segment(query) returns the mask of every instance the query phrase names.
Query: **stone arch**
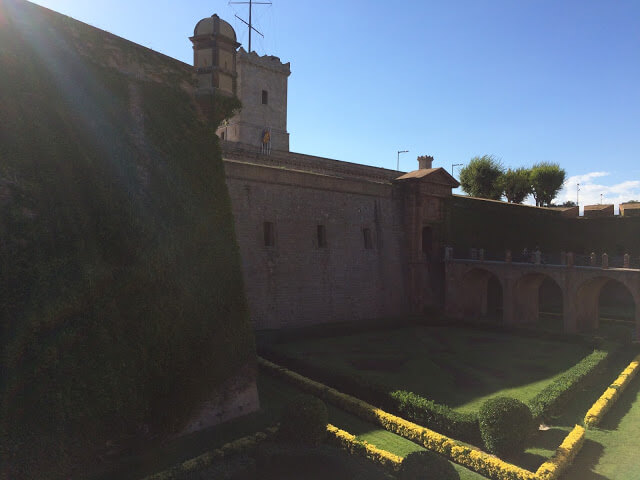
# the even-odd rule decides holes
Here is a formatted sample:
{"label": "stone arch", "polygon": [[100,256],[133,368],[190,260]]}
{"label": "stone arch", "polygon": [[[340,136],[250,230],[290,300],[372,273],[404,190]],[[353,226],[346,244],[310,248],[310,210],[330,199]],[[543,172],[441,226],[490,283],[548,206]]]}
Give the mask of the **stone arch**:
{"label": "stone arch", "polygon": [[588,279],[581,283],[577,288],[574,301],[575,303],[576,317],[575,319],[577,331],[585,331],[597,329],[599,327],[600,311],[600,296],[605,285],[609,284],[613,282],[620,288],[624,288],[633,300],[634,308],[634,315],[637,324],[640,295],[622,279],[613,278],[609,276],[600,275]]}
{"label": "stone arch", "polygon": [[465,319],[483,319],[490,318],[501,321],[504,304],[504,285],[502,279],[493,272],[487,269],[479,267],[475,267],[466,271],[462,280],[462,303],[463,315]]}
{"label": "stone arch", "polygon": [[562,305],[565,292],[563,292],[562,286],[554,276],[541,272],[530,272],[523,275],[517,279],[514,289],[514,322],[520,324],[533,324],[539,322],[540,310],[540,292],[542,285],[546,282],[554,286],[556,290],[560,295],[560,305]]}

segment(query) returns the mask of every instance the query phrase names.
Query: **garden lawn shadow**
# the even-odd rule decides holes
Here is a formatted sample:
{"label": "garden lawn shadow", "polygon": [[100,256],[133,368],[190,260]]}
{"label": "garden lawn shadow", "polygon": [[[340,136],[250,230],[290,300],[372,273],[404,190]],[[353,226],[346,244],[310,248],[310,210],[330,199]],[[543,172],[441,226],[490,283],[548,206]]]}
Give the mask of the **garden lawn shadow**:
{"label": "garden lawn shadow", "polygon": [[[640,379],[637,375],[627,388],[621,395],[612,409],[608,412],[605,415],[600,423],[599,428],[602,430],[617,430],[622,420],[629,412],[637,400],[640,393]],[[614,379],[611,380],[613,383]]]}
{"label": "garden lawn shadow", "polygon": [[[531,399],[558,376],[573,366],[590,353],[591,349],[584,345],[513,335],[505,333],[453,327],[439,327],[414,326],[385,331],[317,339],[305,339],[271,346],[280,354],[307,362],[326,371],[354,377],[360,377],[389,391],[406,390],[461,411],[474,412],[486,398],[499,395],[511,396],[525,402]],[[323,355],[313,354],[321,350]],[[388,367],[383,365],[389,359]]]}
{"label": "garden lawn shadow", "polygon": [[595,472],[594,469],[603,454],[604,450],[603,446],[599,443],[587,438],[580,452],[569,469],[562,476],[562,480],[619,480],[607,477]]}

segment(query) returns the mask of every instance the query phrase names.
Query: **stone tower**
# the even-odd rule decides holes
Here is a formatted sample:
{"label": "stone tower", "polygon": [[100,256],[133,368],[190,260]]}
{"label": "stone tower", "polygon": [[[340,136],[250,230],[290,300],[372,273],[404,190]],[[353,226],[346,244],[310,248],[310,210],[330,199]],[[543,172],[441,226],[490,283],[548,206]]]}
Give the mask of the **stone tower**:
{"label": "stone tower", "polygon": [[194,36],[190,38],[194,51],[194,60],[198,81],[198,94],[203,95],[217,93],[234,96],[237,92],[237,72],[236,65],[237,49],[240,45],[236,40],[236,33],[230,25],[215,14],[198,22],[194,30]]}
{"label": "stone tower", "polygon": [[260,56],[253,52],[248,53],[241,47],[237,54],[237,95],[242,103],[242,108],[239,113],[218,129],[217,134],[224,140],[241,143],[250,148],[268,155],[272,150],[289,151],[289,135],[287,131],[287,92],[288,78],[290,74],[290,63],[283,64],[277,56]]}

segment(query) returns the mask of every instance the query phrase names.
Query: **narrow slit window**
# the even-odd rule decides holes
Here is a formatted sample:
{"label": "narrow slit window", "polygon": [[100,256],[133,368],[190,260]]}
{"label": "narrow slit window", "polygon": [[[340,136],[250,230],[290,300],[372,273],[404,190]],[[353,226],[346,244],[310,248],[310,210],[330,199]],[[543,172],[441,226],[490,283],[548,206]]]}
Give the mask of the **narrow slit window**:
{"label": "narrow slit window", "polygon": [[422,230],[422,253],[428,257],[430,257],[432,252],[433,244],[432,228],[428,226],[424,226]]}
{"label": "narrow slit window", "polygon": [[263,226],[264,242],[264,246],[271,247],[275,245],[275,230],[273,222],[264,222]]}
{"label": "narrow slit window", "polygon": [[264,90],[262,90],[262,103],[263,105],[267,105],[268,103],[268,91]]}
{"label": "narrow slit window", "polygon": [[326,228],[324,225],[317,225],[317,240],[318,248],[325,248],[327,247],[327,243]]}
{"label": "narrow slit window", "polygon": [[363,232],[364,248],[367,249],[372,249],[373,245],[371,231],[369,228],[363,228]]}

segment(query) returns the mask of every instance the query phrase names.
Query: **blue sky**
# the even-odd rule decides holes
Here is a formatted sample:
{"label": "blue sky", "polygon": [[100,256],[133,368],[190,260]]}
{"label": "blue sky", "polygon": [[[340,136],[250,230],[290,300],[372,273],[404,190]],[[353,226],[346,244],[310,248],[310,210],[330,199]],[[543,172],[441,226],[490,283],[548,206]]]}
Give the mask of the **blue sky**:
{"label": "blue sky", "polygon": [[[435,165],[451,169],[452,163],[467,163],[474,155],[493,154],[509,167],[529,166],[539,161],[557,162],[568,172],[567,186],[557,200],[576,200],[576,183],[581,182],[580,203],[609,203],[640,197],[640,2],[635,0],[597,1],[549,0],[389,1],[273,0],[273,6],[254,6],[254,23],[266,38],[253,35],[253,48],[260,54],[273,54],[290,63],[288,126],[293,151],[395,169],[397,150],[410,150],[401,156],[400,170],[417,169],[416,156],[426,154],[435,156]],[[247,16],[247,7],[222,1],[114,0],[93,3],[79,0],[37,0],[43,5],[191,64],[193,55],[188,38],[198,20],[215,12],[231,23],[246,49],[247,31],[234,15]]]}

